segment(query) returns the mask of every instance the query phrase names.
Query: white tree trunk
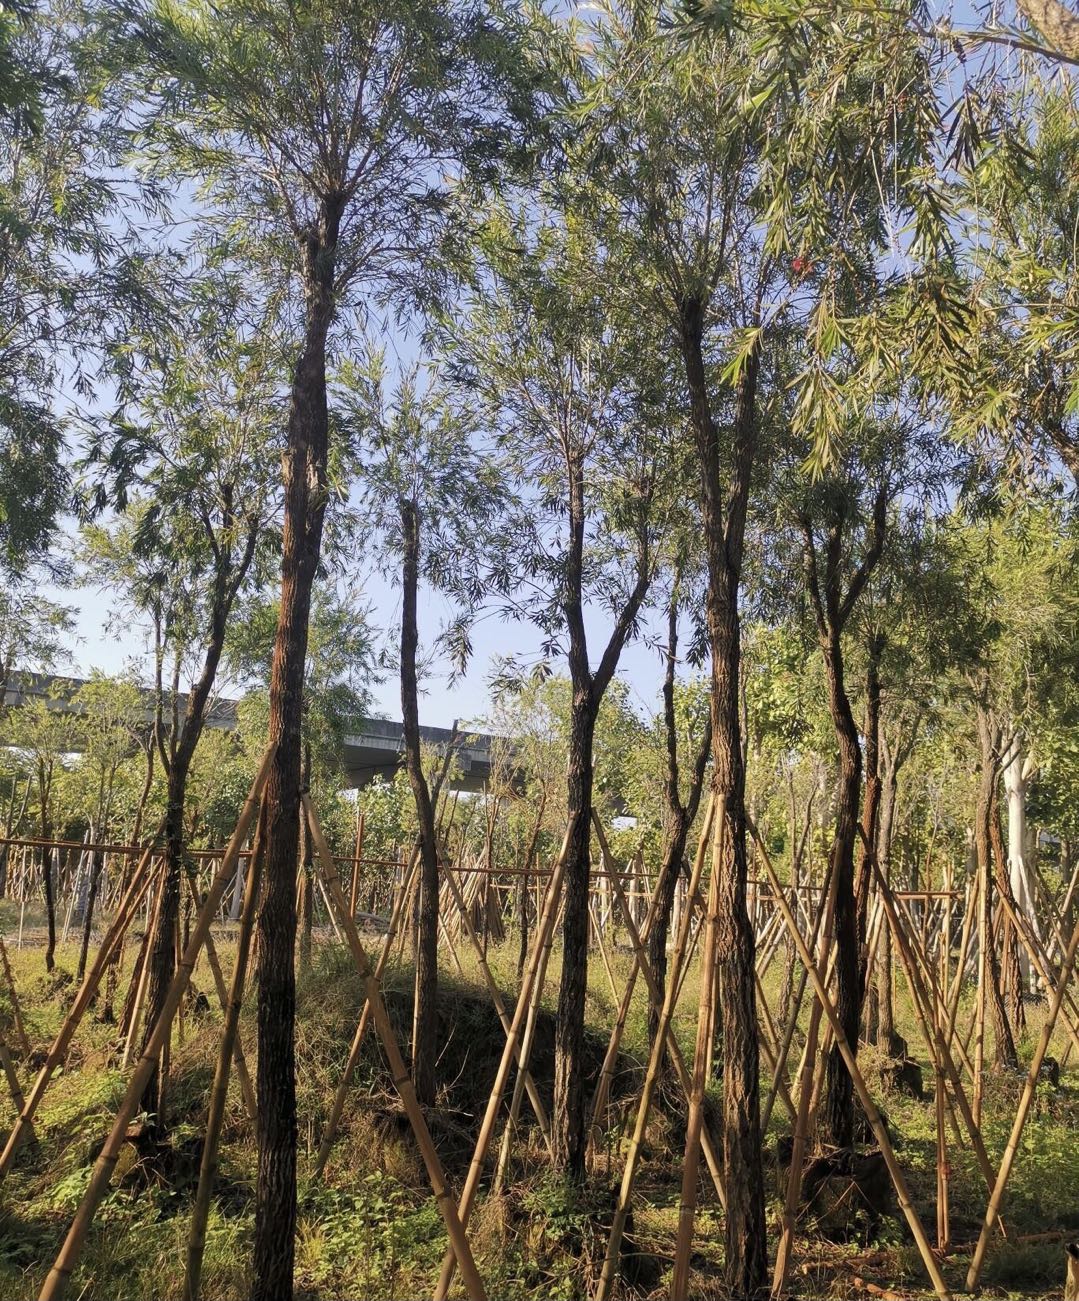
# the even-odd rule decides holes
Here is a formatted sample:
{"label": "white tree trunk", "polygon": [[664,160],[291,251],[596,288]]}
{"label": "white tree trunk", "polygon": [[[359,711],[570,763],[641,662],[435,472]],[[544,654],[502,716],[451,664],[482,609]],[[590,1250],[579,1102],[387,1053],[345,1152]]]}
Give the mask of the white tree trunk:
{"label": "white tree trunk", "polygon": [[[1031,884],[1031,862],[1028,854],[1027,797],[1032,767],[1020,741],[1016,741],[1010,748],[1010,757],[1003,770],[1008,816],[1008,866],[1010,883],[1018,907],[1036,933],[1040,934]],[[1021,950],[1021,959],[1025,979],[1029,982],[1032,975],[1026,953]]]}

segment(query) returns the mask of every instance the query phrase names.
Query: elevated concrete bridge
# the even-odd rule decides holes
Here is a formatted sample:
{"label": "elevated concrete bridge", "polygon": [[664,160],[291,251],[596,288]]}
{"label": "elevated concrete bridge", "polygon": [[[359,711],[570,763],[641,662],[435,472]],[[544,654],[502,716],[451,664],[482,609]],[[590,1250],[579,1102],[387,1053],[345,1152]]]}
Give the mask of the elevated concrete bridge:
{"label": "elevated concrete bridge", "polygon": [[[404,761],[403,724],[392,720],[364,717],[350,720],[344,741],[344,765],[349,786],[362,787],[380,776],[389,780]],[[5,706],[15,708],[40,699],[53,709],[73,716],[81,711],[75,696],[85,679],[29,673],[14,673],[9,681],[5,694]],[[459,773],[451,782],[455,789],[480,790],[491,775],[494,737],[458,728],[455,766]],[[207,716],[207,726],[231,731],[236,725],[237,700],[218,697],[213,703]],[[453,737],[452,729],[420,726],[423,742],[443,751]],[[154,695],[150,689],[142,689],[147,728],[152,725],[154,714]],[[181,694],[180,707],[182,713],[185,697]]]}

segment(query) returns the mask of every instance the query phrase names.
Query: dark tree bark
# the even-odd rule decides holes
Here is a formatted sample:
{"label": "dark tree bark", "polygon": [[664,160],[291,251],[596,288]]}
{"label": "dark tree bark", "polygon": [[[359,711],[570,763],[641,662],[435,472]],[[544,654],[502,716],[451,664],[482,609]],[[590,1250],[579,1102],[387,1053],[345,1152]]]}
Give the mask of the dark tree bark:
{"label": "dark tree bark", "polygon": [[295,990],[296,878],[299,838],[303,696],[312,588],[319,563],[327,495],[328,415],[326,377],[326,344],[334,313],[334,273],[344,197],[332,192],[321,200],[317,216],[301,242],[302,274],[306,297],[305,337],[292,379],[284,461],[284,506],[281,595],[270,682],[269,738],[276,748],[265,792],[267,843],[258,931],[258,1008],[257,1125],[258,1147],[252,1301],[288,1301],[292,1297],[296,1213]]}
{"label": "dark tree bark", "polygon": [[[202,734],[219,665],[224,649],[228,619],[238,593],[253,560],[258,537],[258,521],[247,522],[242,551],[234,556],[227,538],[237,520],[232,511],[231,491],[225,486],[220,532],[207,525],[214,566],[209,627],[200,675],[189,694],[182,722],[177,717],[178,703],[174,680],[173,699],[173,725],[167,746],[161,719],[161,694],[159,681],[156,733],[160,755],[167,779],[163,893],[148,957],[150,967],[143,1044],[147,1042],[162,1011],[175,968],[176,937],[178,933],[185,838],[186,787],[195,751]],[[164,1124],[164,1073],[158,1072],[148,1083],[142,1107],[156,1115],[158,1125]]]}
{"label": "dark tree bark", "polygon": [[568,661],[572,688],[567,774],[567,834],[563,928],[563,959],[556,1026],[553,1138],[558,1167],[573,1179],[584,1179],[587,1142],[586,1098],[584,1092],[584,1029],[587,976],[594,730],[598,710],[652,579],[646,514],[640,520],[636,581],[619,615],[596,670],[590,669],[583,610],[584,575],[583,562],[586,519],[584,450],[567,442],[565,449],[568,490],[568,538],[562,606],[569,637]]}
{"label": "dark tree bark", "polygon": [[657,883],[658,903],[647,943],[649,962],[655,977],[657,999],[650,995],[648,1018],[649,1046],[654,1046],[666,987],[667,945],[678,877],[685,867],[685,853],[688,834],[698,810],[708,758],[711,751],[711,717],[707,722],[694,763],[690,790],[685,803],[681,798],[679,757],[674,695],[678,642],[679,578],[676,574],[668,610],[668,635],[663,693],[663,705],[667,762],[664,789],[665,836],[663,854]]}
{"label": "dark tree bark", "polygon": [[[52,872],[51,856],[47,846],[43,844],[41,852],[41,870],[47,922],[47,943],[44,959],[47,972],[52,972],[55,966],[56,927],[55,922],[55,890]],[[37,767],[40,814],[40,834],[43,841],[51,840],[51,829],[49,811],[52,777],[51,767],[39,758]]]}
{"label": "dark tree bark", "polygon": [[979,704],[977,721],[980,753],[979,783],[975,821],[975,841],[981,892],[979,941],[986,958],[986,996],[995,1030],[994,1065],[1018,1070],[1018,1057],[1002,997],[999,961],[992,929],[993,903],[992,828],[992,812],[997,796],[1000,768],[1000,730],[993,722],[984,704]]}
{"label": "dark tree bark", "polygon": [[[861,795],[862,761],[861,746],[844,680],[843,630],[883,552],[889,495],[887,484],[881,484],[876,494],[871,529],[860,562],[854,570],[844,593],[844,542],[849,524],[847,502],[838,501],[825,536],[823,557],[819,557],[813,526],[808,519],[801,519],[806,579],[824,661],[830,711],[837,742],[839,765],[832,861],[836,885],[833,921],[836,979],[836,1010],[852,1052],[857,1052],[861,1014],[862,981],[861,977],[860,906],[855,890],[854,859]],[[849,1147],[853,1144],[855,1121],[853,1082],[838,1047],[833,1045],[827,1064],[827,1093],[822,1109],[822,1128],[836,1147]],[[869,874],[864,872],[866,901]]]}
{"label": "dark tree bark", "polygon": [[75,978],[76,985],[80,985],[85,974],[90,938],[92,930],[93,919],[103,863],[103,854],[96,849],[91,856],[91,873],[82,932],[80,951]]}
{"label": "dark tree bark", "polygon": [[752,350],[738,378],[730,481],[724,503],[718,432],[711,407],[704,357],[704,304],[691,295],[679,303],[679,340],[690,400],[690,416],[701,473],[701,508],[708,577],[706,619],[712,666],[711,696],[713,788],[725,811],[718,861],[718,919],[716,951],[724,1072],[723,1117],[723,1158],[727,1193],[725,1274],[728,1291],[741,1298],[753,1299],[766,1293],[768,1261],[760,1126],[758,1030],[754,973],[755,943],[746,903],[747,880],[745,782],[739,710],[740,640],[739,591],[751,474],[757,445],[756,404],[759,350]]}
{"label": "dark tree bark", "polygon": [[[314,861],[312,835],[305,819],[301,819],[300,833],[301,841],[301,877],[299,895],[299,965],[301,974],[306,974],[311,969],[314,910]],[[309,743],[305,743],[301,781],[303,790],[309,791],[311,779],[311,749]]]}
{"label": "dark tree bark", "polygon": [[403,499],[400,504],[403,550],[400,674],[405,763],[416,807],[420,849],[420,880],[416,932],[412,1067],[413,1079],[419,1101],[432,1106],[435,1100],[435,1067],[438,1055],[437,1014],[439,876],[434,806],[422,765],[419,724],[417,665],[418,643],[417,603],[421,541],[421,518],[415,502]]}
{"label": "dark tree bark", "polygon": [[882,633],[875,631],[868,638],[865,686],[864,751],[864,768],[865,784],[861,826],[862,830],[859,858],[855,882],[856,916],[859,952],[859,1006],[865,1003],[868,955],[866,949],[869,900],[872,892],[873,864],[878,860],[878,842],[882,788],[880,764],[881,686],[879,669],[886,641]]}
{"label": "dark tree bark", "polygon": [[[1002,917],[1003,942],[1002,942],[1004,986],[1007,996],[1007,1009],[1014,1038],[1021,1037],[1026,1029],[1026,1018],[1023,998],[1024,980],[1019,948],[1019,936],[1007,915]],[[990,827],[991,845],[995,867],[995,881],[997,889],[1018,916],[1020,911],[1012,889],[1003,834],[999,799],[993,798]]]}

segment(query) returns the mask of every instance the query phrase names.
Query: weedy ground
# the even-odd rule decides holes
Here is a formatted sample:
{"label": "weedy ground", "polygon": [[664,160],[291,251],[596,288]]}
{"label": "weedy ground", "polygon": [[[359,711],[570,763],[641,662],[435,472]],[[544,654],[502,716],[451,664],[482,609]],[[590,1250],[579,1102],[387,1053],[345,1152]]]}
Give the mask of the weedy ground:
{"label": "weedy ground", "polygon": [[[373,1036],[367,1043],[324,1180],[311,1178],[314,1157],[362,1004],[362,991],[347,953],[328,935],[317,941],[312,968],[299,979],[297,1028],[300,1197],[296,1267],[298,1296],[347,1301],[405,1301],[430,1295],[446,1242],[422,1165]],[[526,1128],[510,1162],[507,1194],[480,1201],[470,1229],[474,1249],[492,1301],[587,1297],[597,1276],[646,1055],[646,1009],[642,988],[635,997],[616,1077],[610,1131],[585,1188],[569,1187],[550,1172],[539,1133]],[[184,1254],[221,1017],[209,971],[200,963],[195,984],[210,999],[210,1012],[189,1005],[174,1044],[167,1154],[149,1161],[126,1149],[114,1185],[96,1218],[70,1295],[88,1298],[178,1298],[182,1289]],[[116,1031],[90,1014],[38,1114],[38,1154],[22,1152],[0,1192],[0,1301],[34,1298],[63,1239],[124,1086],[112,1051]],[[1005,1202],[1008,1242],[996,1236],[984,1274],[985,1294],[1011,1297],[1060,1295],[1064,1273],[1063,1241],[1079,1226],[1079,1075],[1065,1069],[1059,1088],[1040,1087]],[[442,978],[440,1096],[430,1125],[452,1179],[459,1188],[504,1040],[474,959],[460,949],[461,971],[447,961]],[[854,1217],[844,1236],[803,1215],[791,1275],[792,1297],[931,1296],[904,1219],[894,1205],[875,1226]],[[684,1121],[675,1091],[667,1087],[649,1130],[628,1242],[626,1297],[667,1297],[677,1221]],[[234,1080],[222,1138],[220,1174],[208,1231],[201,1295],[209,1301],[245,1298],[253,1227],[254,1135]],[[936,1165],[932,1070],[901,989],[900,1026],[924,1072],[925,1102],[882,1089],[876,1050],[864,1046],[860,1058],[889,1125],[929,1237],[935,1234]],[[56,972],[46,977],[39,930],[27,925],[22,947],[8,943],[24,1014],[34,1049],[46,1048],[74,997],[75,944],[60,947]],[[949,1283],[959,1292],[988,1195],[971,1153],[949,1135],[951,1254],[945,1266]],[[626,950],[610,954],[616,993],[598,954],[589,966],[589,1070],[597,1070],[632,958]],[[693,1277],[694,1297],[722,1297],[722,1220],[708,1176],[702,1172]],[[1019,1077],[987,1078],[982,1134],[994,1163],[1005,1146],[1022,1083]],[[549,1091],[553,1056],[553,1013],[559,978],[557,953],[549,971],[535,1070],[542,1089]],[[782,1205],[776,1146],[791,1124],[778,1104],[766,1139],[770,1226],[774,1235]],[[392,967],[387,980],[389,1008],[404,1040],[410,1020],[408,962]],[[491,949],[490,964],[511,1008],[516,990],[516,943]],[[699,991],[691,971],[675,1025],[687,1056],[692,1051]],[[240,1032],[253,1067],[255,1036],[253,994],[248,993]],[[1029,1060],[1044,1011],[1034,1004],[1021,1053]],[[783,963],[780,957],[765,983],[774,1007]],[[228,979],[232,941],[223,931],[218,942]],[[0,905],[0,925],[10,938],[19,922]],[[1060,1059],[1067,1045],[1059,1032],[1050,1050]],[[970,1018],[969,996],[959,1012],[963,1026]],[[33,1072],[21,1066],[24,1089]],[[128,945],[125,976],[136,947]]]}

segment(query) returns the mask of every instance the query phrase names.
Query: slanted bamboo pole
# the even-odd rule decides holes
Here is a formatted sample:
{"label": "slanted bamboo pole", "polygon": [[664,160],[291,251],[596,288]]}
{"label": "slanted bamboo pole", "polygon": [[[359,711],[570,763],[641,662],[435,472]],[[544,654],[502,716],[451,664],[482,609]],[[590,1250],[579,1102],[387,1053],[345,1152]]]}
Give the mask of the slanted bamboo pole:
{"label": "slanted bamboo pole", "polygon": [[[1002,902],[1047,990],[1053,987],[1055,980],[1047,959],[1041,942],[1034,933],[1030,931],[1021,915],[1014,910],[1010,902],[1002,895]],[[1063,1009],[1064,1021],[1072,1044],[1079,1048],[1079,1030],[1076,1025],[1079,1018],[1074,999],[1066,990]]]}
{"label": "slanted bamboo pole", "polygon": [[474,1261],[466,1233],[447,1185],[440,1158],[432,1140],[384,1003],[379,985],[362,944],[343,891],[332,854],[327,844],[309,795],[303,792],[301,799],[317,854],[323,879],[345,935],[372,1009],[372,1017],[390,1068],[392,1078],[408,1117],[424,1162],[435,1199],[461,1270],[462,1278],[471,1301],[485,1301],[486,1293]]}
{"label": "slanted bamboo pole", "polygon": [[149,868],[153,855],[152,840],[136,866],[126,893],[106,934],[93,964],[85,976],[73,1004],[50,1047],[45,1060],[0,1156],[0,1181],[8,1170],[21,1140],[21,1131],[31,1124],[54,1072],[64,1059],[71,1041],[96,991],[114,950],[132,918],[151,879]]}
{"label": "slanted bamboo pole", "polygon": [[[609,1301],[621,1263],[621,1245],[632,1201],[633,1188],[639,1164],[653,1096],[658,1083],[663,1056],[680,985],[679,977],[684,962],[694,914],[691,906],[684,910],[675,946],[657,1033],[653,1045],[638,1107],[634,1129],[630,1142],[600,1278],[596,1293],[596,1301]],[[722,836],[725,823],[725,799],[721,795],[712,804],[712,827],[707,826],[698,848],[690,881],[689,898],[698,888],[708,847]]]}
{"label": "slanted bamboo pole", "polygon": [[[327,1119],[312,1175],[315,1180],[322,1177],[338,1130],[348,1091],[358,1062],[361,1049],[370,1022],[371,1010],[370,1001],[366,997],[346,1063]],[[405,914],[405,907],[412,894],[413,885],[418,876],[419,863],[417,847],[412,854],[396,895],[388,927],[374,972],[376,981],[381,982],[402,919]]]}
{"label": "slanted bamboo pole", "polygon": [[[803,966],[799,979],[798,987],[792,999],[782,1042],[776,1064],[776,1075],[773,1079],[761,1117],[761,1134],[767,1134],[773,1108],[778,1092],[778,1073],[785,1072],[808,980],[808,974]],[[813,919],[809,945],[811,950],[816,949],[830,891],[832,866],[830,862],[826,869],[826,877]]]}
{"label": "slanted bamboo pole", "polygon": [[602,1134],[602,1118],[606,1109],[615,1067],[636,984],[636,978],[641,969],[641,957],[659,907],[659,883],[657,878],[644,924],[640,932],[641,947],[635,948],[633,961],[622,996],[615,1022],[612,1027],[605,1056],[601,1068],[594,1096],[590,1129],[593,1146],[597,1145]]}
{"label": "slanted bamboo pole", "polygon": [[1051,1039],[1067,985],[1071,977],[1079,944],[1079,923],[1076,924],[1062,961],[1052,1001],[1048,1010],[1030,1066],[1013,1125],[1001,1162],[987,1208],[985,1217],[966,1280],[967,1291],[973,1291],[977,1288],[989,1240],[996,1220],[1037,1086],[1040,1070]]}
{"label": "slanted bamboo pole", "polygon": [[[25,1108],[25,1102],[18,1076],[11,1054],[5,1041],[0,1038],[0,1066],[3,1070],[14,1107],[16,1116],[20,1116]],[[20,1142],[24,1140],[30,1147],[36,1147],[37,1142],[36,1134],[31,1123],[22,1128],[20,1136]]]}
{"label": "slanted bamboo pole", "polygon": [[694,1230],[704,1097],[713,1036],[715,997],[716,939],[718,926],[721,843],[717,837],[713,845],[713,859],[705,921],[705,935],[701,971],[701,988],[693,1071],[691,1083],[682,1176],[681,1193],[671,1296],[678,1298],[689,1296],[689,1266]]}
{"label": "slanted bamboo pole", "polygon": [[[257,1117],[257,1098],[249,1072],[237,1026],[233,1039],[233,1052],[237,1074],[246,1111],[253,1125]],[[229,992],[225,984],[221,967],[211,933],[207,932],[206,940],[206,957],[212,973],[220,1004],[227,1018],[230,1001]],[[189,890],[196,909],[202,905],[194,872],[189,870],[187,874]]]}
{"label": "slanted bamboo pole", "polygon": [[[477,956],[487,989],[505,1033],[509,1036],[511,1024],[501,993],[495,981],[452,869],[447,863],[444,868],[444,875],[461,915],[463,926]],[[524,1083],[531,1104],[549,1149],[553,1149],[549,1122],[544,1105],[531,1075],[527,1069],[523,1069]],[[518,1049],[518,1070],[522,1070]]]}
{"label": "slanted bamboo pole", "polygon": [[237,939],[237,949],[230,987],[225,1002],[225,1016],[210,1097],[200,1165],[199,1178],[188,1238],[183,1295],[184,1301],[198,1301],[210,1203],[217,1175],[219,1141],[224,1117],[231,1063],[239,1044],[239,1023],[265,849],[266,816],[263,810],[248,867]]}
{"label": "slanted bamboo pole", "polygon": [[[628,909],[628,902],[600,823],[596,817],[595,824],[603,856],[609,867],[609,876],[625,920],[640,971],[644,977],[650,997],[657,1003],[662,1003],[657,982],[641,936]],[[668,1025],[666,1032],[667,1050],[688,1103],[691,1099],[693,1086],[691,1077],[672,1027]],[[709,1134],[706,1128],[701,1134],[707,1163],[720,1204],[726,1209],[726,1193],[722,1177],[721,1166]],[[711,1065],[709,1040],[709,1056],[706,1064],[705,1079],[709,1077]],[[713,980],[713,1020],[716,1001],[716,988]],[[699,902],[699,892],[694,891],[690,897]],[[688,960],[684,955],[682,966],[688,965]]]}
{"label": "slanted bamboo pole", "polygon": [[995,1174],[952,1055],[941,1031],[939,1018],[933,1009],[942,1005],[932,1003],[912,956],[907,936],[901,923],[889,887],[877,865],[872,862],[878,892],[910,989],[915,1010],[922,1032],[931,1053],[946,1074],[976,1156],[982,1174],[989,1189],[993,1186]]}
{"label": "slanted bamboo pole", "polygon": [[[810,1011],[803,1056],[799,1072],[798,1103],[792,1141],[791,1163],[788,1172],[781,1231],[774,1266],[771,1296],[776,1299],[785,1293],[801,1189],[802,1172],[814,1093],[814,1079],[819,1066],[823,1074],[824,1053],[816,1053],[823,1009],[820,998],[814,998]],[[813,936],[818,952],[820,965],[830,973],[829,954],[837,877],[833,862],[829,862],[817,918],[818,927]],[[807,981],[809,976],[808,968],[803,962],[803,968]],[[791,1017],[798,1015],[796,1006]]]}
{"label": "slanted bamboo pole", "polygon": [[159,1054],[170,1031],[173,1018],[187,987],[198,956],[222,898],[236,868],[240,849],[254,819],[270,769],[275,747],[272,743],[267,749],[241,812],[219,870],[193,928],[181,963],[172,978],[160,1013],[129,1082],[112,1128],[93,1169],[89,1183],[61,1249],[39,1295],[39,1301],[57,1301],[65,1292],[67,1283],[77,1264],[93,1217],[107,1190],[131,1120],[136,1113],[146,1088],[157,1067]]}
{"label": "slanted bamboo pole", "polygon": [[[491,1142],[498,1111],[515,1057],[522,1027],[528,1015],[533,989],[560,906],[567,854],[573,828],[571,823],[567,828],[555,865],[550,877],[541,916],[537,924],[533,945],[519,994],[514,1016],[485,1112],[457,1210],[463,1225],[467,1225]],[[457,1263],[452,1248],[444,1258],[441,1273],[434,1295],[434,1301],[445,1301]],[[527,1065],[528,1056],[522,1043],[521,1059]]]}
{"label": "slanted bamboo pole", "polygon": [[842,1024],[819,971],[794,920],[766,851],[754,829],[753,834],[772,885],[777,893],[777,905],[783,912],[784,918],[831,1026],[834,1038],[891,1177],[900,1205],[934,1288],[942,1301],[950,1301],[950,1294],[913,1202],[904,1176],[897,1160],[886,1128],[869,1092],[853,1051],[845,1035]]}
{"label": "slanted bamboo pole", "polygon": [[30,1051],[30,1045],[22,1015],[21,1008],[6,948],[0,935],[0,963],[2,963],[5,981],[11,1002],[13,1027],[18,1039],[18,1049],[21,1056],[27,1056]]}

